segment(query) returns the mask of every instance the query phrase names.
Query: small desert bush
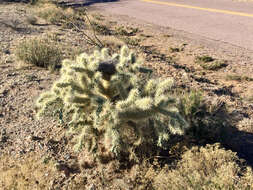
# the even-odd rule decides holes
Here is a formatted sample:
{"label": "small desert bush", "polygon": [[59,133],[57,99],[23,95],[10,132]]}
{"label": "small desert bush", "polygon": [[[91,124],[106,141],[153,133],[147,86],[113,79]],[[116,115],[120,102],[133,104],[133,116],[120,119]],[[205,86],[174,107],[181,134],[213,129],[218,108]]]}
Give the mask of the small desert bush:
{"label": "small desert bush", "polygon": [[180,97],[180,101],[178,105],[181,114],[186,120],[189,124],[189,127],[185,134],[189,137],[195,139],[199,144],[204,143],[213,143],[218,141],[220,142],[226,138],[226,131],[230,125],[229,124],[228,114],[227,110],[226,105],[222,100],[218,99],[212,99],[203,96],[202,92],[196,90],[192,90],[189,92],[184,92]]}
{"label": "small desert bush", "polygon": [[211,62],[215,60],[213,57],[205,55],[201,56],[197,56],[195,61],[197,62],[201,62],[206,63]]}
{"label": "small desert bush", "polygon": [[140,151],[139,155],[144,156],[154,150],[164,149],[168,149],[168,143],[171,134],[182,134],[188,126],[176,107],[177,98],[171,93],[174,84],[172,78],[164,79],[151,79],[151,69],[142,67],[142,61],[137,58],[127,47],[123,47],[120,54],[109,55],[108,49],[102,49],[102,51],[95,51],[92,55],[82,54],[75,60],[67,60],[63,61],[61,72],[61,78],[53,84],[51,90],[42,94],[37,102],[38,112],[38,116],[49,116],[58,110],[59,118],[68,125],[77,136],[78,143],[76,145],[77,150],[83,148],[99,156],[104,153],[113,154],[115,157],[120,158],[128,156],[132,160]]}
{"label": "small desert bush", "polygon": [[227,66],[227,63],[224,61],[213,61],[215,62],[207,63],[201,63],[200,66],[205,69],[208,70],[218,70]]}
{"label": "small desert bush", "polygon": [[186,118],[190,121],[191,119],[196,118],[196,115],[202,110],[203,106],[203,96],[201,92],[196,90],[193,90],[189,92],[184,92],[184,93],[181,98],[181,101],[179,105],[180,109],[182,113],[185,117]]}
{"label": "small desert bush", "polygon": [[145,175],[148,176],[153,180],[153,185],[154,189],[161,190],[180,190],[184,189],[191,190],[216,190],[238,189],[249,190],[253,188],[253,175],[251,167],[245,167],[234,152],[221,148],[218,143],[213,145],[208,145],[205,147],[195,147],[185,152],[182,156],[182,160],[179,161],[174,168],[165,167],[155,174],[155,170],[150,172]]}
{"label": "small desert bush", "polygon": [[200,56],[196,57],[195,62],[199,64],[203,69],[210,70],[218,70],[222,68],[227,66],[227,65],[226,61],[223,61],[215,60],[213,57],[205,55],[204,56]]}
{"label": "small desert bush", "polygon": [[139,46],[141,39],[137,38],[125,37],[120,38],[128,45],[131,46],[136,47],[134,46]]}
{"label": "small desert bush", "polygon": [[54,4],[46,3],[42,8],[41,6],[38,10],[38,16],[48,21],[49,23],[57,25],[60,25],[67,28],[82,27],[84,22],[84,21],[80,15],[71,8],[64,9]]}
{"label": "small desert bush", "polygon": [[94,21],[92,21],[91,24],[92,29],[96,31],[94,32],[96,32],[101,35],[112,35],[112,31],[110,30],[108,26],[105,25],[100,22]]}
{"label": "small desert bush", "polygon": [[25,63],[36,65],[36,66],[54,69],[60,64],[61,60],[61,53],[58,46],[51,42],[47,39],[39,38],[30,38],[32,39],[27,39],[19,44],[16,49],[16,54],[17,58]]}
{"label": "small desert bush", "polygon": [[138,33],[136,32],[139,32],[139,29],[137,28],[127,27],[122,26],[115,28],[114,34],[116,35],[127,36],[134,36]]}

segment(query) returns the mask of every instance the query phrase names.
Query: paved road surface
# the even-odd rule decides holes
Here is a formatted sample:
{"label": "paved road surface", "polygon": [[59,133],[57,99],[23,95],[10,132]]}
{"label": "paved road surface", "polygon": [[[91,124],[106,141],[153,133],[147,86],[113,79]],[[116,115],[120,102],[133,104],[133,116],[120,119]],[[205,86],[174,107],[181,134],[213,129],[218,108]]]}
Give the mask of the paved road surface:
{"label": "paved road surface", "polygon": [[169,27],[178,30],[180,30],[198,35],[211,39],[231,44],[245,48],[249,50],[253,50],[253,2],[237,2],[230,0],[119,0],[121,1],[95,4],[95,6],[103,9],[111,13],[122,15],[126,15],[142,20],[162,26]]}

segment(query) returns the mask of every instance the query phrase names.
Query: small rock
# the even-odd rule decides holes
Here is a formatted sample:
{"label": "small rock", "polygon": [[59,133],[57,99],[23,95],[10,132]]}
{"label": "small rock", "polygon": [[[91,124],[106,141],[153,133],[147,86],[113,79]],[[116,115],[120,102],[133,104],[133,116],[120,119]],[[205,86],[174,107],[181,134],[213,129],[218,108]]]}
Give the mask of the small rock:
{"label": "small rock", "polygon": [[5,55],[6,54],[10,54],[10,50],[9,49],[5,49],[7,50],[4,50]]}
{"label": "small rock", "polygon": [[9,73],[8,72],[7,77],[17,76],[18,74],[14,72],[15,73]]}
{"label": "small rock", "polygon": [[43,137],[33,136],[31,138],[32,141],[40,141],[45,139]]}
{"label": "small rock", "polygon": [[0,132],[0,143],[6,143],[8,139],[8,137],[5,129],[2,129]]}
{"label": "small rock", "polygon": [[90,190],[96,190],[96,188],[94,184],[91,184],[89,188],[87,189]]}
{"label": "small rock", "polygon": [[1,93],[4,97],[8,94],[9,90],[7,89],[3,89],[3,91],[0,91],[0,95]]}

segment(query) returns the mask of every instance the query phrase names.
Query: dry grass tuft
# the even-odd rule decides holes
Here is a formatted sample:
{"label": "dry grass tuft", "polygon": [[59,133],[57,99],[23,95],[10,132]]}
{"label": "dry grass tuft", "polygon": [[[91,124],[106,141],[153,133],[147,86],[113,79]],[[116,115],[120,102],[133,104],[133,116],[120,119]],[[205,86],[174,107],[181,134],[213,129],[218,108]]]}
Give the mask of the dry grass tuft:
{"label": "dry grass tuft", "polygon": [[253,175],[252,170],[248,167],[243,167],[239,159],[234,152],[225,150],[221,148],[218,143],[213,145],[208,145],[205,147],[197,148],[199,147],[194,147],[190,150],[186,151],[182,156],[182,160],[179,161],[174,169],[168,169],[168,167],[165,167],[156,175],[154,170],[145,175],[153,179],[153,185],[155,189],[160,190],[170,189],[171,190],[179,190],[183,189],[194,190],[198,189],[199,190],[230,189],[253,189]]}
{"label": "dry grass tuft", "polygon": [[44,19],[50,23],[56,25],[60,25],[66,28],[73,28],[77,26],[79,27],[83,25],[84,21],[82,17],[76,12],[71,8],[64,9],[55,5],[56,4],[47,3],[42,5],[44,6],[43,7],[39,7],[38,12],[38,16]]}
{"label": "dry grass tuft", "polygon": [[61,53],[58,47],[53,43],[50,40],[41,38],[30,38],[32,39],[27,39],[19,44],[17,48],[15,53],[18,59],[26,63],[36,65],[36,66],[54,69],[60,64],[62,58]]}

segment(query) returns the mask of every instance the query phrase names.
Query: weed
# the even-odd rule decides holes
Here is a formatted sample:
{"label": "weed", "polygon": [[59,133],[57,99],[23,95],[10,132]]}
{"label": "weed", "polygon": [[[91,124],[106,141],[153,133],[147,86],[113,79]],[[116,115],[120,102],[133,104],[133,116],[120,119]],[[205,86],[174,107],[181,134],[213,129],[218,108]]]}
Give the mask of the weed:
{"label": "weed", "polygon": [[218,70],[222,68],[227,66],[227,62],[225,61],[215,61],[215,59],[209,56],[203,55],[205,56],[200,56],[196,57],[195,62],[199,64],[200,64],[200,65],[203,69],[210,70]]}
{"label": "weed", "polygon": [[196,115],[200,112],[203,107],[203,96],[201,92],[195,90],[188,93],[186,93],[182,96],[180,104],[180,109],[183,115],[189,120],[191,120],[191,118],[195,118]]}
{"label": "weed", "polygon": [[172,48],[171,46],[170,51],[170,52],[174,53],[175,52],[180,52],[182,50],[179,48]]}
{"label": "weed", "polygon": [[195,90],[188,93],[186,92],[181,96],[179,106],[178,106],[181,113],[190,125],[189,129],[186,133],[186,136],[197,141],[200,144],[212,143],[224,140],[224,137],[227,132],[225,130],[225,126],[227,126],[228,122],[225,118],[228,118],[227,114],[227,110],[226,106],[224,102],[217,99],[212,100],[214,101],[209,101],[203,97],[202,93]]}
{"label": "weed", "polygon": [[18,59],[26,63],[36,65],[36,66],[54,69],[60,64],[61,60],[61,53],[58,47],[51,42],[47,39],[37,38],[31,38],[33,39],[28,39],[20,43],[17,48],[15,53]]}
{"label": "weed", "polygon": [[212,145],[208,145],[204,147],[195,147],[185,152],[182,156],[182,160],[179,161],[174,169],[170,169],[165,167],[156,175],[155,172],[151,172],[149,176],[153,181],[153,185],[154,189],[160,190],[165,189],[177,190],[184,189],[192,190],[199,189],[199,190],[204,189],[208,190],[217,189],[253,189],[253,176],[252,169],[244,166],[234,152],[221,148],[219,144],[214,144]]}
{"label": "weed", "polygon": [[119,26],[121,27],[117,27],[114,32],[116,34],[114,35],[128,36],[132,36],[136,35],[136,34],[139,30],[138,28],[134,28],[130,27],[131,28],[126,28],[123,26]]}
{"label": "weed", "polygon": [[142,41],[138,38],[135,38],[126,37],[122,38],[124,42],[128,45],[133,46],[139,46],[139,42]]}
{"label": "weed", "polygon": [[91,24],[93,28],[98,34],[103,35],[112,35],[112,32],[107,26],[95,21],[92,21]]}
{"label": "weed", "polygon": [[200,56],[196,57],[196,61],[197,63],[201,62],[204,63],[208,63],[214,61],[215,59],[209,56],[205,55],[204,56]]}
{"label": "weed", "polygon": [[218,70],[227,66],[227,63],[224,61],[214,61],[216,62],[208,63],[201,63],[200,66],[205,69],[208,70]]}
{"label": "weed", "polygon": [[226,80],[232,80],[240,82],[245,81],[249,81],[247,82],[252,81],[253,81],[253,78],[247,76],[233,75],[230,74],[226,76]]}
{"label": "weed", "polygon": [[70,8],[64,9],[53,4],[52,4],[49,3],[42,7],[44,8],[40,8],[38,12],[38,16],[39,16],[51,23],[51,24],[60,25],[66,28],[73,28],[76,26],[80,27],[81,26],[82,26],[84,21],[81,16],[77,14],[74,10]]}

